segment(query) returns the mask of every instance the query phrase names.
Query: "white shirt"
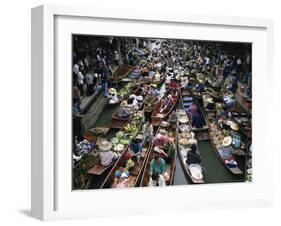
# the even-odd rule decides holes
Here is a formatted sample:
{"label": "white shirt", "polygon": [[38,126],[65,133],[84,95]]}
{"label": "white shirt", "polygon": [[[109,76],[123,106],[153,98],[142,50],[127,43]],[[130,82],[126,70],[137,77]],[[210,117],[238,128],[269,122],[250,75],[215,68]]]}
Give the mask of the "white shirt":
{"label": "white shirt", "polygon": [[[159,177],[158,182],[159,186],[166,186],[165,180],[163,176],[161,175],[159,175]],[[148,186],[151,187],[157,186],[156,185],[157,181],[153,181],[151,177],[150,176],[150,180]]]}
{"label": "white shirt", "polygon": [[241,59],[239,57],[237,60],[237,65],[241,65]]}
{"label": "white shirt", "polygon": [[111,96],[109,102],[111,104],[117,103],[118,102],[118,98],[115,94],[114,96]]}
{"label": "white shirt", "polygon": [[77,75],[77,80],[80,85],[83,85],[83,81],[84,77],[82,73],[79,71]]}
{"label": "white shirt", "polygon": [[74,64],[73,68],[73,72],[77,75],[79,71],[79,65],[78,64]]}
{"label": "white shirt", "polygon": [[101,158],[101,163],[103,166],[107,166],[111,163],[113,158],[115,155],[113,151],[109,150],[110,151],[103,151],[99,152],[100,160]]}

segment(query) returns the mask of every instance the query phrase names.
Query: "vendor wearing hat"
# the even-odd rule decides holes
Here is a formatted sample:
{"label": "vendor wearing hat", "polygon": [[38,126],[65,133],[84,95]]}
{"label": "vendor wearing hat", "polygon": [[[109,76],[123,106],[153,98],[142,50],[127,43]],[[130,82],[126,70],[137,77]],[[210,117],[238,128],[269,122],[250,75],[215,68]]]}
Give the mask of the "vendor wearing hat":
{"label": "vendor wearing hat", "polygon": [[154,158],[151,160],[150,165],[150,176],[151,176],[156,172],[164,177],[165,181],[169,180],[169,176],[167,172],[166,171],[166,163],[164,159],[160,157],[161,151],[161,149],[159,148],[154,148]]}
{"label": "vendor wearing hat", "polygon": [[117,154],[113,152],[111,148],[112,148],[112,144],[106,140],[102,140],[98,145],[99,157],[100,157],[101,165],[103,165],[105,167],[109,166],[112,162],[116,160],[118,156],[117,155]]}
{"label": "vendor wearing hat", "polygon": [[231,147],[232,142],[232,138],[229,136],[228,136],[224,138],[221,146],[220,146],[218,151],[220,155],[223,160],[232,160],[234,159],[233,155],[235,154],[235,150]]}
{"label": "vendor wearing hat", "polygon": [[132,104],[130,107],[128,104],[126,100],[123,100],[120,105],[119,110],[118,108],[117,114],[119,118],[129,118],[130,116],[133,112]]}
{"label": "vendor wearing hat", "polygon": [[206,109],[210,110],[214,110],[215,106],[214,101],[212,97],[208,95],[209,96],[207,96],[203,99],[205,99],[204,103],[205,102],[204,104]]}
{"label": "vendor wearing hat", "polygon": [[159,93],[160,94],[158,90],[157,89],[157,85],[155,84],[151,84],[150,95],[152,95],[154,97],[159,97]]}
{"label": "vendor wearing hat", "polygon": [[117,101],[119,101],[117,96],[117,92],[115,88],[110,88],[108,92],[109,92],[110,96],[109,97],[109,104],[115,104],[119,102]]}

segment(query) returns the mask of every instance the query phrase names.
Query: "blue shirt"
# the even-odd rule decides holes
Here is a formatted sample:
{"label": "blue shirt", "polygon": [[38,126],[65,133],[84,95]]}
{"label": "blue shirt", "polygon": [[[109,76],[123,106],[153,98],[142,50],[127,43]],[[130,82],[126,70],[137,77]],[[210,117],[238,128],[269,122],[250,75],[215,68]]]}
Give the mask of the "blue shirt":
{"label": "blue shirt", "polygon": [[164,159],[160,158],[160,163],[157,163],[154,158],[150,163],[150,172],[151,176],[154,172],[158,172],[158,174],[164,174],[166,170],[166,164]]}
{"label": "blue shirt", "polygon": [[135,144],[137,143],[131,143],[129,147],[130,147],[130,151],[136,154],[137,153],[141,153],[142,149],[142,145],[139,143]]}

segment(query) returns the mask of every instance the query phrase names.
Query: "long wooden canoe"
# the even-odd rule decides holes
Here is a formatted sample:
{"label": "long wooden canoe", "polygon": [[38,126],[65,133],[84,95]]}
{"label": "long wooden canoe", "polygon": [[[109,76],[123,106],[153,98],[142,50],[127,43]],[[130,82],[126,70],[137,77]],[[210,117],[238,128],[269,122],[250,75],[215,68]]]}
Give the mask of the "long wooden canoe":
{"label": "long wooden canoe", "polygon": [[[135,164],[133,168],[129,170],[129,175],[128,180],[127,187],[136,187],[139,181],[140,181],[141,175],[145,166],[148,157],[151,151],[152,143],[152,141],[145,146],[143,146],[142,151],[142,156],[139,162],[134,162]],[[129,145],[124,152],[123,152],[118,161],[117,161],[107,177],[101,187],[102,188],[114,188],[115,186],[114,181],[115,177],[115,173],[119,168],[121,166],[127,161],[127,157],[129,150]]]}
{"label": "long wooden canoe", "polygon": [[[140,185],[142,187],[146,187],[148,186],[151,175],[150,174],[150,164],[154,156],[154,152],[153,152],[155,145],[153,144],[151,148],[151,150],[148,157],[141,180]],[[169,175],[169,179],[170,180],[166,181],[166,185],[172,185],[173,183],[174,175],[176,164],[175,165],[177,155],[177,151],[175,150],[174,158],[172,160],[169,164],[166,164],[166,171]],[[175,131],[171,136],[174,140],[176,144],[177,141],[177,135]],[[157,130],[156,134],[161,130],[159,129],[163,129],[167,128],[162,126],[162,125],[160,125]]]}
{"label": "long wooden canoe", "polygon": [[164,101],[162,101],[164,97],[159,102],[156,106],[153,112],[152,113],[152,122],[153,126],[159,126],[162,121],[163,120],[169,116],[169,115],[175,107],[179,98],[179,92],[177,89],[176,94],[176,95],[173,99],[173,104],[172,108],[167,111],[160,113],[160,110],[162,106],[163,102]]}
{"label": "long wooden canoe", "polygon": [[[178,142],[181,137],[181,134],[179,128],[179,123],[178,121],[177,132],[177,150],[179,159],[184,172],[186,176],[190,178],[191,181],[195,184],[200,184],[205,183],[204,180],[204,178],[200,179],[193,177],[186,162],[188,151],[188,149],[187,148],[183,148]],[[185,123],[180,124],[182,125],[186,125],[191,126],[189,122]],[[178,117],[184,115],[178,112]],[[202,164],[201,162],[200,166],[202,169],[202,175],[203,173],[203,168],[201,164]],[[198,154],[200,155],[199,149],[197,147]],[[185,114],[185,116],[187,116],[186,111]]]}
{"label": "long wooden canoe", "polygon": [[115,72],[113,74],[111,80],[116,84],[118,83],[123,79],[129,76],[130,74],[134,69],[135,68],[129,65],[121,65],[123,66],[119,66]]}
{"label": "long wooden canoe", "polygon": [[[219,126],[217,122],[216,116],[214,112],[206,112],[206,110],[204,114],[206,122],[208,123],[209,131],[209,135],[211,143],[216,154],[221,161],[228,170],[233,174],[243,174],[243,172],[238,166],[238,165],[235,167],[230,167],[227,165],[225,160],[223,159],[222,158],[219,152],[219,147],[222,143],[223,136],[222,131]],[[217,128],[217,130],[215,133],[211,127],[211,123],[214,122]],[[233,156],[233,160],[235,160],[235,156]]]}

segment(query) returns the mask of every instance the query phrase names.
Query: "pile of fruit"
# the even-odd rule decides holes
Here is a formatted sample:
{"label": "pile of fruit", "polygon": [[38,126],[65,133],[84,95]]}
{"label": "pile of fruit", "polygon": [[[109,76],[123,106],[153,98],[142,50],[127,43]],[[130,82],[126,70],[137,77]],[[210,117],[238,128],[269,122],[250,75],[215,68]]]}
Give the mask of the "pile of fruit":
{"label": "pile of fruit", "polygon": [[128,134],[121,131],[120,131],[116,133],[115,137],[112,138],[110,142],[114,145],[123,144],[124,146],[128,145],[133,136],[132,135],[128,135]]}
{"label": "pile of fruit", "polygon": [[136,135],[138,131],[138,128],[135,123],[131,123],[127,124],[124,128],[125,133],[132,134],[132,135]]}
{"label": "pile of fruit", "polygon": [[133,113],[132,119],[133,121],[140,122],[143,120],[143,114],[141,113],[135,113],[134,115]]}
{"label": "pile of fruit", "polygon": [[133,85],[133,83],[128,83],[118,92],[118,96],[122,97],[122,98],[129,93]]}

